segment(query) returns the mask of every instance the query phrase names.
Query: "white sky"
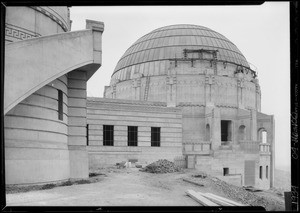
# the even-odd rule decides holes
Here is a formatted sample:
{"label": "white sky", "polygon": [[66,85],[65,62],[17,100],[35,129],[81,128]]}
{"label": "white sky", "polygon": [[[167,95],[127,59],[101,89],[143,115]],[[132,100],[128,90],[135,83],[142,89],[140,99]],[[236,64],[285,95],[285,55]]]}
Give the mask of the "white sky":
{"label": "white sky", "polygon": [[290,166],[290,77],[289,16],[289,2],[267,2],[260,6],[145,6],[119,6],[87,7],[71,7],[72,30],[80,30],[85,29],[85,20],[88,19],[104,22],[105,26],[102,43],[103,47],[102,66],[88,82],[88,96],[99,97],[103,97],[104,86],[109,85],[111,75],[118,61],[128,48],[138,39],[144,35],[157,28],[169,25],[178,24],[193,24],[207,27],[220,33],[233,42],[240,50],[249,62],[253,64],[257,67],[258,75],[262,93],[261,112],[275,115],[276,167],[280,168]]}

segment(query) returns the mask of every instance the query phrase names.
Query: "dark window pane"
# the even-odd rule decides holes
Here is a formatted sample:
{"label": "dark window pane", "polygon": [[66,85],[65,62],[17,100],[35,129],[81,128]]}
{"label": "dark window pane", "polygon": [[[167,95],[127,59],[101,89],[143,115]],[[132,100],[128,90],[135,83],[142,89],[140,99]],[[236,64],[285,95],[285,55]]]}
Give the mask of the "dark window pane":
{"label": "dark window pane", "polygon": [[87,124],[86,127],[86,136],[87,142],[87,146],[89,146],[89,124]]}
{"label": "dark window pane", "polygon": [[160,127],[151,127],[151,146],[160,146]]}
{"label": "dark window pane", "polygon": [[103,125],[103,146],[113,146],[114,140],[114,126],[112,125]]}
{"label": "dark window pane", "polygon": [[59,120],[63,120],[63,92],[60,90],[58,90],[58,118]]}
{"label": "dark window pane", "polygon": [[138,127],[136,126],[128,126],[128,146],[137,146],[138,138]]}

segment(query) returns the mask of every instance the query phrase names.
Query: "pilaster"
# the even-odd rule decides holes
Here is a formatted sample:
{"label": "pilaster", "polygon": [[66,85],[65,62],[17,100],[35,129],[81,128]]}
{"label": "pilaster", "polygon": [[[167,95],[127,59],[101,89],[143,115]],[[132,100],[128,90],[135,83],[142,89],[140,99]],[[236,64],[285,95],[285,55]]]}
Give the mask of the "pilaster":
{"label": "pilaster", "polygon": [[251,133],[250,137],[252,141],[256,141],[258,140],[257,135],[257,111],[252,109],[250,112],[250,117],[251,127],[251,131],[250,135]]}
{"label": "pilaster", "polygon": [[176,86],[177,80],[176,76],[174,76],[170,75],[172,76],[168,76],[166,77],[167,93],[167,106],[170,107],[175,107],[176,105],[176,99],[177,91]]}
{"label": "pilaster", "polygon": [[240,78],[242,79],[238,79],[237,82],[237,95],[238,93],[237,98],[238,99],[237,102],[238,108],[245,109],[243,101],[243,93],[244,83],[244,79]]}
{"label": "pilaster", "polygon": [[213,96],[215,88],[214,89],[215,85],[215,76],[213,75],[206,75],[205,78],[205,102],[206,106],[214,106],[215,101]]}
{"label": "pilaster", "polygon": [[220,113],[220,109],[215,107],[215,108],[212,109],[212,125],[211,129],[212,141],[212,150],[218,150],[221,145],[221,128]]}
{"label": "pilaster", "polygon": [[135,97],[134,95],[136,101],[137,100],[141,100],[141,78],[136,78],[132,80],[132,86],[134,89]]}

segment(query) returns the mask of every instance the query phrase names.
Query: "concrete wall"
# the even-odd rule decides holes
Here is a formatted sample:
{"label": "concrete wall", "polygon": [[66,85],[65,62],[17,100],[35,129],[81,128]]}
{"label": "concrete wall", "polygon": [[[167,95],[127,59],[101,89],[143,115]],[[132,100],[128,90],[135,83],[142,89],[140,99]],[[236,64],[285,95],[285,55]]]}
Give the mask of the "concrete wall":
{"label": "concrete wall", "polygon": [[[182,126],[181,119],[182,117],[180,109],[166,107],[166,105],[161,103],[133,101],[119,100],[96,98],[88,98],[87,115],[87,122],[89,125],[89,144],[88,148],[90,168],[98,167],[101,166],[127,160],[134,157],[140,161],[150,163],[153,161],[160,159],[167,159],[173,161],[175,157],[182,156]],[[103,146],[103,125],[114,125],[114,146]],[[127,126],[138,126],[138,146],[132,147],[127,145]],[[151,127],[161,127],[161,143],[160,147],[151,147]]]}
{"label": "concrete wall", "polygon": [[[270,166],[270,157],[272,157],[268,154],[262,154],[264,155],[260,155],[259,162],[257,166],[256,181],[258,187],[262,189],[269,189],[272,177],[271,170],[272,172],[272,168]],[[259,167],[262,166],[262,178],[259,178]],[[267,169],[267,165],[268,167],[268,171],[266,171]],[[268,177],[267,175],[268,173]]]}
{"label": "concrete wall", "polygon": [[69,14],[69,8],[63,7],[31,6],[33,7],[7,7],[6,16],[5,41],[8,42],[13,42],[32,38],[42,36],[60,33],[70,31],[71,27],[70,19]]}
{"label": "concrete wall", "polygon": [[68,100],[69,104],[68,133],[68,147],[70,151],[70,178],[88,178],[88,155],[86,149],[86,118],[87,120],[86,111],[86,89],[87,81],[86,72],[78,70],[68,73]]}
{"label": "concrete wall", "polygon": [[[68,136],[68,92],[67,88],[68,80],[66,76],[62,76],[34,93],[8,112],[5,118],[5,146],[6,184],[24,184],[39,183],[62,180],[68,179],[70,174],[69,165]],[[58,120],[58,89],[63,90],[63,120]]]}

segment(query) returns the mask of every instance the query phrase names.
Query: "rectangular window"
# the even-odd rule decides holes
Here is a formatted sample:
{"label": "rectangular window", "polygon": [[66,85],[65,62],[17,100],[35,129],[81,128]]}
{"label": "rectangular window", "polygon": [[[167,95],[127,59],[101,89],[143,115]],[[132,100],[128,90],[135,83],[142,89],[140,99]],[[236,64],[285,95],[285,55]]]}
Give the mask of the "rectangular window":
{"label": "rectangular window", "polygon": [[223,176],[229,175],[229,168],[223,168]]}
{"label": "rectangular window", "polygon": [[262,179],[262,170],[263,170],[261,165],[259,168],[259,178]]}
{"label": "rectangular window", "polygon": [[128,126],[128,146],[137,146],[138,140],[138,127],[136,126]]}
{"label": "rectangular window", "polygon": [[160,127],[151,127],[151,146],[155,146],[159,147],[160,145]]}
{"label": "rectangular window", "polygon": [[266,166],[266,177],[268,180],[268,166]]}
{"label": "rectangular window", "polygon": [[86,127],[86,136],[87,142],[87,146],[89,146],[89,124],[87,124]]}
{"label": "rectangular window", "polygon": [[114,144],[114,126],[112,125],[103,125],[103,146],[113,146]]}
{"label": "rectangular window", "polygon": [[221,120],[221,141],[225,142],[230,141],[232,141],[232,121],[228,120]]}
{"label": "rectangular window", "polygon": [[58,118],[59,120],[63,120],[63,92],[60,90],[58,90]]}

